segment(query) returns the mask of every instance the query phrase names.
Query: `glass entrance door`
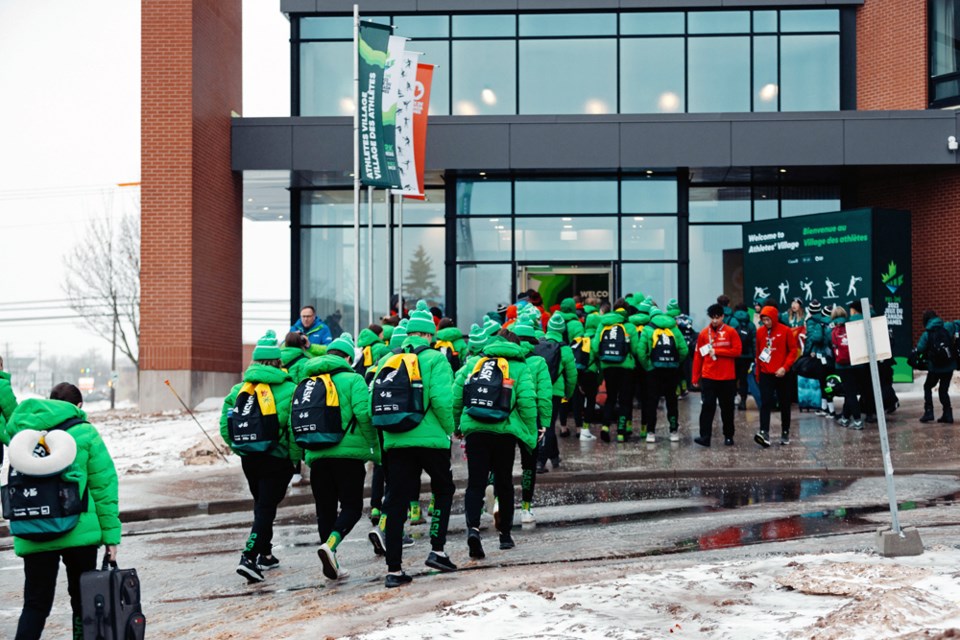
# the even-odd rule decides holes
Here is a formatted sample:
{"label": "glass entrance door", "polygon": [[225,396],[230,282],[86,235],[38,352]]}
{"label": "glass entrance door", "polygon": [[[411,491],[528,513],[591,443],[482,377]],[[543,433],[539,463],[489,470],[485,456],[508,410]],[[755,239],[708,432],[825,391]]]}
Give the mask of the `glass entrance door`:
{"label": "glass entrance door", "polygon": [[553,305],[557,305],[565,298],[579,295],[585,298],[595,298],[601,301],[609,301],[613,285],[613,266],[576,266],[547,264],[549,265],[523,265],[518,268],[518,293],[532,289],[539,292],[543,300],[544,309],[549,310]]}

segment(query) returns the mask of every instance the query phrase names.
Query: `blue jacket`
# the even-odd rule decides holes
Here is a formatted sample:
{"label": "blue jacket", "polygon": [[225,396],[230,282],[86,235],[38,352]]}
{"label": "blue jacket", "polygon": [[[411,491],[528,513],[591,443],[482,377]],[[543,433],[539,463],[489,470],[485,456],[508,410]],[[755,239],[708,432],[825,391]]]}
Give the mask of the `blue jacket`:
{"label": "blue jacket", "polygon": [[[918,353],[926,354],[930,340],[929,333],[935,328],[943,328],[952,337],[954,333],[954,327],[952,322],[945,322],[939,317],[933,317],[927,324],[917,343],[916,349]],[[949,373],[955,369],[953,363],[937,367],[930,361],[928,356],[928,371],[932,373]]]}
{"label": "blue jacket", "polygon": [[322,322],[318,319],[315,319],[314,324],[308,329],[304,328],[301,320],[299,320],[290,328],[290,332],[299,332],[305,334],[309,339],[312,344],[325,345],[329,345],[333,339],[329,328]]}

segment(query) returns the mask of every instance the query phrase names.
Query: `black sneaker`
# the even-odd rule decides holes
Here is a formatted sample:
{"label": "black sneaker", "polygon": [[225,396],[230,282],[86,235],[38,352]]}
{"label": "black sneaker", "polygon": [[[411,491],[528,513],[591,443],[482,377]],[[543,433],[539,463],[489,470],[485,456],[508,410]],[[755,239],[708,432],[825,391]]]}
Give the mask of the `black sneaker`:
{"label": "black sneaker", "polygon": [[412,582],[412,577],[402,572],[398,575],[392,574],[387,574],[385,581],[386,588],[392,588],[399,587]]}
{"label": "black sneaker", "polygon": [[693,437],[693,441],[697,444],[706,447],[710,447],[711,445],[710,440],[706,438],[700,437],[702,436]]}
{"label": "black sneaker", "polygon": [[516,546],[509,533],[501,533],[499,537],[499,550],[507,550],[512,549]]}
{"label": "black sneaker", "polygon": [[728,437],[724,439],[724,445],[727,446],[733,446],[734,442],[733,438]]}
{"label": "black sneaker", "polygon": [[373,547],[375,555],[380,556],[385,556],[385,541],[383,532],[377,527],[370,531],[368,537]]}
{"label": "black sneaker", "polygon": [[600,437],[601,441],[609,443],[611,439],[610,436],[609,426],[601,426]]}
{"label": "black sneaker", "polygon": [[549,470],[546,468],[545,463],[542,463],[538,462],[536,466],[536,472],[537,474],[541,474],[548,473]]}
{"label": "black sneaker", "polygon": [[409,548],[414,546],[415,542],[412,536],[404,532],[402,539],[402,548]]}
{"label": "black sneaker", "polygon": [[789,445],[790,443],[789,435],[785,434],[781,436],[780,443],[783,446]]}
{"label": "black sneaker", "polygon": [[427,566],[436,569],[442,572],[452,572],[457,570],[457,567],[452,562],[448,556],[442,556],[433,551],[432,550],[424,564]]}
{"label": "black sneaker", "polygon": [[261,570],[269,570],[277,567],[280,563],[279,559],[272,555],[259,555],[257,562]]}
{"label": "black sneaker", "polygon": [[477,529],[470,529],[467,540],[468,544],[470,558],[479,559],[485,558],[485,554],[482,546],[480,534]]}
{"label": "black sneaker", "polygon": [[768,434],[761,431],[756,433],[754,437],[754,441],[759,445],[764,448],[770,447],[770,442]]}
{"label": "black sneaker", "polygon": [[248,583],[260,582],[264,580],[264,576],[260,568],[254,559],[242,554],[239,565],[237,567],[236,572],[247,579]]}

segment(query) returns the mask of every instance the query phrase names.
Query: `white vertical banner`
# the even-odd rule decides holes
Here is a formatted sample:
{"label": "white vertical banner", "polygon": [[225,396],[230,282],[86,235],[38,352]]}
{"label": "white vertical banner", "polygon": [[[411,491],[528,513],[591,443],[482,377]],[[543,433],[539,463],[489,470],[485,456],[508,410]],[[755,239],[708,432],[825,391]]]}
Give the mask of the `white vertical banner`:
{"label": "white vertical banner", "polygon": [[384,153],[387,175],[395,182],[391,186],[395,188],[400,186],[397,163],[396,146],[396,133],[397,111],[402,85],[401,73],[403,65],[403,58],[407,39],[401,36],[389,35],[382,93],[382,117],[384,141]]}
{"label": "white vertical banner", "polygon": [[422,195],[418,185],[416,160],[414,150],[413,120],[417,80],[416,76],[420,53],[416,52],[405,51],[400,66],[400,88],[398,98],[396,117],[396,156],[401,185],[400,189],[394,191],[402,195]]}

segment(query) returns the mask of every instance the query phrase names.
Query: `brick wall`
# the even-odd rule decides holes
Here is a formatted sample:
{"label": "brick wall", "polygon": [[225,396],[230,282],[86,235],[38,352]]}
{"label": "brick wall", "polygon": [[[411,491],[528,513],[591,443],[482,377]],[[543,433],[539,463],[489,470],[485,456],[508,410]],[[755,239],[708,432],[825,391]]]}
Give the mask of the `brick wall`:
{"label": "brick wall", "polygon": [[241,183],[230,170],[230,110],[241,113],[241,0],[141,0],[141,17],[142,256],[141,363],[144,370],[241,371]]}
{"label": "brick wall", "polygon": [[927,108],[927,0],[867,0],[857,11],[857,110],[902,110],[923,109]]}

